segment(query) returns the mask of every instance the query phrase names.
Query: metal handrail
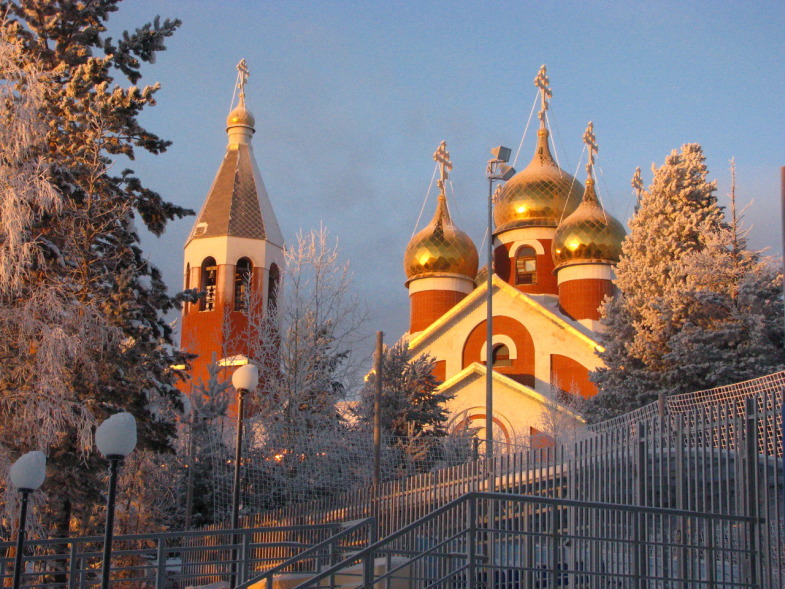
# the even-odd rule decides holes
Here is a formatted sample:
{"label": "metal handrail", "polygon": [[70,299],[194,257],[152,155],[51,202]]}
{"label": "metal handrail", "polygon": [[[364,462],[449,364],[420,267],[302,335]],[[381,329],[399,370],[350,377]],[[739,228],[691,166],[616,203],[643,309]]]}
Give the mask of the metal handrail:
{"label": "metal handrail", "polygon": [[[596,502],[493,492],[481,492],[473,491],[445,504],[419,519],[376,542],[298,585],[293,589],[308,589],[326,578],[331,577],[358,563],[364,563],[366,571],[373,570],[373,563],[376,556],[395,540],[434,520],[440,515],[456,508],[465,503],[480,500],[513,502],[561,507],[575,507],[591,509],[621,511],[633,513],[680,517],[690,517],[700,519],[714,519],[737,523],[754,524],[765,523],[765,518],[739,515],[731,515],[708,513],[679,509]],[[392,570],[366,581],[377,583],[386,579],[403,567],[399,566]],[[419,552],[416,558],[421,558],[432,551]],[[497,530],[485,528],[484,532],[493,532]],[[454,571],[447,576],[453,576],[460,571]],[[470,532],[467,527],[462,533]],[[467,569],[465,564],[460,570]],[[491,563],[490,568],[495,568]]]}
{"label": "metal handrail", "polygon": [[266,579],[267,583],[267,587],[271,587],[273,576],[289,567],[306,558],[333,544],[337,541],[350,535],[356,532],[365,526],[369,526],[370,536],[370,542],[375,544],[377,531],[377,519],[374,517],[370,517],[354,522],[348,522],[344,525],[348,525],[344,530],[317,544],[297,555],[253,578],[235,586],[235,589],[246,589],[252,585]]}

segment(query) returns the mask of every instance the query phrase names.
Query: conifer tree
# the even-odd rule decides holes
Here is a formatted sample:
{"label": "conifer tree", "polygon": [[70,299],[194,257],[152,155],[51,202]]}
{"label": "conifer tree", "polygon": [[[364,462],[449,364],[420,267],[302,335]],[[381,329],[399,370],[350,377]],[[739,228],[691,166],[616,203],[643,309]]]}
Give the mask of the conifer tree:
{"label": "conifer tree", "polygon": [[[50,496],[49,524],[66,536],[75,520],[86,522],[103,489],[98,474],[106,464],[92,452],[91,426],[122,409],[137,417],[140,449],[159,452],[171,449],[174,434],[173,411],[180,403],[171,367],[178,359],[172,349],[171,330],[162,317],[175,303],[167,294],[159,271],[144,258],[134,223],[139,218],[152,233],[161,235],[167,221],[191,212],[168,203],[141,183],[131,170],[112,171],[140,149],[156,154],[164,151],[169,143],[143,128],[136,119],[143,108],[155,104],[156,85],[139,88],[141,61],[152,62],[180,21],[155,21],[116,41],[105,36],[105,23],[120,0],[87,3],[31,0],[0,0],[0,33],[3,92],[0,117],[16,126],[14,137],[4,137],[1,177],[4,201],[0,216],[0,274],[4,278],[0,294],[3,412],[2,440],[4,451],[14,454],[33,447],[49,452],[50,475],[43,489],[58,490]],[[118,73],[133,85],[124,88],[114,80]]]}
{"label": "conifer tree", "polygon": [[655,168],[652,185],[642,193],[616,272],[618,292],[602,306],[607,330],[601,338],[606,350],[600,355],[606,365],[592,374],[601,392],[588,403],[589,416],[596,420],[633,409],[656,399],[658,395],[700,390],[752,378],[778,369],[783,365],[781,317],[780,276],[771,261],[748,250],[737,223],[726,224],[715,195],[716,183],[708,181],[704,155],[699,145],[687,144],[678,152],[674,151],[660,168]]}
{"label": "conifer tree", "polygon": [[[401,467],[407,470],[427,468],[441,458],[441,447],[438,441],[448,435],[447,424],[449,416],[445,404],[454,396],[438,390],[439,383],[433,375],[434,359],[426,354],[411,359],[407,341],[401,341],[383,351],[382,366],[381,422],[383,435],[398,456]],[[360,399],[356,411],[358,422],[366,429],[372,428],[377,375],[371,372],[360,394]]]}

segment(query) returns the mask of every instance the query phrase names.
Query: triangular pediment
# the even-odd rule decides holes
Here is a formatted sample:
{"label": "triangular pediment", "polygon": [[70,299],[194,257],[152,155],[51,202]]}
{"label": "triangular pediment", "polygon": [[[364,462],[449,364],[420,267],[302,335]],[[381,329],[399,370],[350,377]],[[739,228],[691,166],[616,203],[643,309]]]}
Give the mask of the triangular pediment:
{"label": "triangular pediment", "polygon": [[[504,304],[521,310],[515,315],[534,314],[540,319],[545,321],[555,329],[565,332],[582,345],[592,350],[603,350],[602,346],[597,342],[595,334],[578,322],[572,320],[559,312],[557,302],[554,297],[546,295],[530,295],[520,291],[494,275],[493,280],[492,302],[495,308]],[[477,314],[479,319],[479,312],[485,309],[487,288],[487,282],[483,282],[450,310],[424,330],[414,335],[409,341],[409,348],[415,355],[427,349],[432,342],[443,337],[456,327],[458,323],[471,314]]]}

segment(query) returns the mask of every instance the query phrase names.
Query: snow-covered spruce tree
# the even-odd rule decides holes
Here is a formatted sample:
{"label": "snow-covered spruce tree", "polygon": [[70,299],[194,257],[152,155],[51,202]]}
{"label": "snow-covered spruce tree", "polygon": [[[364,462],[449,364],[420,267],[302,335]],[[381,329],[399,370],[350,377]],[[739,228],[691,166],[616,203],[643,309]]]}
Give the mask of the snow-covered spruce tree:
{"label": "snow-covered spruce tree", "polygon": [[[444,459],[441,442],[448,435],[447,422],[449,417],[445,405],[454,395],[438,391],[439,383],[432,374],[435,360],[426,354],[411,359],[407,341],[401,341],[383,351],[382,373],[381,423],[383,438],[391,447],[396,458],[392,470],[410,473],[425,470]],[[376,373],[370,373],[360,393],[360,399],[355,410],[358,424],[367,436],[373,427],[374,405],[377,377]],[[466,442],[470,443],[469,437],[464,436]]]}
{"label": "snow-covered spruce tree", "polygon": [[0,0],[1,23],[3,99],[0,109],[3,156],[0,160],[3,197],[0,222],[0,346],[3,425],[0,434],[3,450],[12,455],[34,447],[49,452],[49,476],[43,490],[50,490],[47,523],[51,533],[67,535],[78,522],[91,522],[90,511],[101,504],[103,460],[92,451],[91,425],[118,411],[127,409],[137,417],[140,449],[158,452],[170,449],[174,432],[171,409],[180,403],[172,371],[171,331],[162,316],[172,306],[159,273],[143,256],[133,221],[139,219],[153,232],[160,235],[167,221],[187,213],[143,186],[129,169],[114,175],[112,167],[133,158],[136,148],[159,154],[169,144],[141,127],[136,119],[141,109],[153,103],[157,86],[124,88],[114,82],[118,72],[134,85],[140,79],[140,61],[151,61],[179,23],[168,21],[147,25],[115,42],[104,36],[104,24],[119,2],[77,3],[64,1]]}
{"label": "snow-covered spruce tree", "polygon": [[715,182],[708,182],[704,155],[699,145],[689,144],[669,156],[663,166],[655,170],[651,187],[641,195],[640,205],[630,224],[631,231],[623,245],[623,254],[617,268],[617,295],[604,303],[603,313],[608,329],[601,339],[606,351],[600,354],[606,365],[592,375],[601,392],[588,403],[589,417],[594,420],[616,415],[653,401],[660,393],[671,394],[714,387],[758,376],[779,369],[783,364],[780,286],[782,280],[772,262],[748,250],[736,224],[727,225],[715,196]]}
{"label": "snow-covered spruce tree", "polygon": [[250,358],[260,369],[260,386],[249,402],[250,434],[246,448],[248,484],[245,489],[255,495],[243,504],[270,507],[346,489],[351,483],[352,452],[347,426],[336,405],[345,398],[358,371],[358,364],[352,354],[364,337],[362,327],[368,317],[364,307],[353,292],[349,264],[340,261],[337,244],[331,243],[326,230],[322,229],[306,234],[300,234],[294,244],[285,249],[285,266],[281,278],[281,291],[276,295],[277,304],[273,309],[252,299],[257,295],[248,287],[248,324],[246,332],[231,335],[250,343]]}

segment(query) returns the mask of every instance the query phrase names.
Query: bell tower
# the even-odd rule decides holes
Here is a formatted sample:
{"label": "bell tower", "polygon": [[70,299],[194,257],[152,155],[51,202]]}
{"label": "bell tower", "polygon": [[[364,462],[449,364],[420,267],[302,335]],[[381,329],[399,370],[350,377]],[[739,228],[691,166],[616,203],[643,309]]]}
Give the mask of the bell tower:
{"label": "bell tower", "polygon": [[254,156],[252,147],[255,119],[246,106],[245,88],[249,72],[244,59],[238,65],[237,87],[238,93],[236,105],[227,118],[228,143],[225,155],[184,248],[184,288],[199,290],[204,296],[197,302],[183,308],[181,348],[198,356],[192,361],[191,383],[208,380],[207,367],[214,356],[225,367],[242,364],[250,354],[253,336],[249,337],[249,315],[263,313],[274,306],[284,261],[282,235]]}

